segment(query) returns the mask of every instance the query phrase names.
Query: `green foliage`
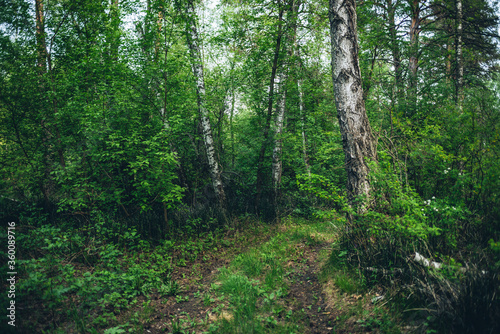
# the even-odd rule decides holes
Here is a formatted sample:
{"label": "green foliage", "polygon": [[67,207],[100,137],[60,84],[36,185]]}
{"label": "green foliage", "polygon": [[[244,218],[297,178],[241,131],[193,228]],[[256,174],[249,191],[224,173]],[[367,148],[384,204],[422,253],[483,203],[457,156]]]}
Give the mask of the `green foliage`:
{"label": "green foliage", "polygon": [[348,226],[347,232],[343,238],[343,248],[349,251],[349,258],[358,260],[363,268],[374,267],[388,269],[395,267],[399,268],[405,264],[407,256],[419,249],[427,249],[429,245],[434,245],[434,252],[443,251],[450,252],[457,247],[457,241],[460,236],[461,221],[467,218],[467,211],[460,208],[449,206],[446,202],[434,199],[422,202],[419,195],[408,186],[403,186],[384,153],[380,151],[379,158],[379,163],[370,162],[370,183],[372,187],[373,206],[364,213],[355,215],[352,222]]}
{"label": "green foliage", "polygon": [[440,228],[432,225],[427,222],[427,217],[423,211],[422,202],[418,194],[407,187],[403,187],[397,177],[392,171],[391,165],[385,160],[384,152],[379,152],[379,163],[374,162],[370,163],[370,183],[373,187],[374,207],[360,219],[363,221],[370,222],[368,233],[375,236],[387,232],[397,239],[406,239],[410,241],[425,240],[430,236],[436,236],[440,234]]}
{"label": "green foliage", "polygon": [[490,239],[488,243],[491,251],[493,254],[494,259],[494,263],[493,268],[496,270],[500,269],[500,241],[498,242],[496,242],[492,239]]}
{"label": "green foliage", "polygon": [[81,160],[73,165],[67,165],[65,169],[56,172],[56,179],[65,195],[59,202],[60,211],[71,210],[100,210],[110,206],[136,205],[142,210],[149,210],[154,200],[165,203],[169,209],[182,199],[182,188],[172,182],[177,178],[173,172],[176,162],[173,154],[169,153],[162,143],[167,140],[165,134],[160,132],[157,136],[146,138],[141,134],[136,132],[125,136],[111,134],[107,140],[102,143],[103,147],[99,147],[99,151],[94,152],[86,157],[89,162],[97,166],[90,175],[87,169],[81,169]]}
{"label": "green foliage", "polygon": [[340,190],[335,186],[326,178],[322,176],[314,174],[309,175],[305,174],[297,175],[297,184],[300,190],[308,193],[321,199],[335,203],[345,204],[346,202],[345,197],[339,194]]}
{"label": "green foliage", "polygon": [[[327,178],[323,176],[310,173],[312,174],[300,174],[296,176],[297,185],[300,191],[305,194],[310,200],[303,204],[307,205],[312,212],[312,216],[318,218],[332,218],[337,211],[343,212],[348,209],[347,200],[345,196],[340,189],[336,186]],[[295,212],[300,213],[300,208]],[[330,208],[334,205],[334,209]]]}

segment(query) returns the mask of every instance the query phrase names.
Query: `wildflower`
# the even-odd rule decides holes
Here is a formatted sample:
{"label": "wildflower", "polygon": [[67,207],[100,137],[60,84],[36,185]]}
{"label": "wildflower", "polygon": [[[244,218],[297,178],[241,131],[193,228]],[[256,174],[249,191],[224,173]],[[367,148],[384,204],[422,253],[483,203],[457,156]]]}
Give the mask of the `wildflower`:
{"label": "wildflower", "polygon": [[432,199],[435,199],[435,196],[433,196]]}
{"label": "wildflower", "polygon": [[444,174],[447,174],[448,172],[448,170],[444,170]]}

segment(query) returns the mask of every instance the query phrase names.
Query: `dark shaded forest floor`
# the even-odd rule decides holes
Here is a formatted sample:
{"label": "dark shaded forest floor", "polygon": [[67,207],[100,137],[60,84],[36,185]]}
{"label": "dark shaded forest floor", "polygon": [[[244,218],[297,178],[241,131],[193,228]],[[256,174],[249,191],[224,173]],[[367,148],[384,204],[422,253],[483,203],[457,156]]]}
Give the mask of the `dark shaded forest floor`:
{"label": "dark shaded forest floor", "polygon": [[[178,246],[169,248],[168,260],[171,267],[168,283],[168,291],[153,288],[149,293],[138,293],[136,298],[119,297],[126,293],[118,292],[114,301],[108,301],[114,292],[112,286],[102,298],[84,308],[70,305],[84,304],[86,298],[91,298],[91,294],[83,295],[77,291],[72,294],[56,308],[49,311],[43,299],[26,306],[28,315],[26,325],[20,328],[21,332],[70,333],[284,333],[360,333],[369,332],[392,333],[407,332],[392,315],[384,301],[373,304],[372,299],[383,293],[375,288],[366,287],[357,275],[344,268],[332,265],[331,257],[343,256],[334,250],[339,228],[331,222],[311,222],[295,219],[287,219],[281,223],[269,226],[257,223],[249,224],[244,228],[233,228],[216,238],[191,238]],[[130,271],[133,263],[140,268],[160,266],[151,259],[164,255],[161,248],[133,255],[132,262],[119,258]],[[75,276],[82,275],[87,271],[97,271],[97,266],[79,266]],[[72,307],[79,312],[70,317],[64,312]],[[202,243],[211,247],[201,247]]]}

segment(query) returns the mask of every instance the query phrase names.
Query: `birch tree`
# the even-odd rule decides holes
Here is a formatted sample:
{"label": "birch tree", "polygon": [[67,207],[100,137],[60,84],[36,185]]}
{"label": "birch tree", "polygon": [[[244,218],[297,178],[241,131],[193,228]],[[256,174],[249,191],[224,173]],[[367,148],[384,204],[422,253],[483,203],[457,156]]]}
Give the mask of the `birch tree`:
{"label": "birch tree", "polygon": [[187,35],[188,45],[190,52],[193,74],[195,78],[196,84],[197,101],[199,113],[201,121],[202,133],[204,143],[208,162],[210,175],[213,187],[220,206],[225,209],[226,203],[225,194],[222,181],[220,176],[221,172],[216,154],[212,131],[205,99],[206,93],[204,79],[202,58],[199,39],[196,24],[196,15],[193,0],[189,0],[186,5],[187,19]]}
{"label": "birch tree", "polygon": [[376,159],[376,152],[372,132],[366,112],[363,97],[362,81],[360,72],[358,54],[356,5],[354,0],[329,0],[329,13],[331,40],[332,73],[335,95],[335,100],[345,156],[345,166],[347,174],[347,190],[351,204],[355,198],[361,196],[365,196],[365,202],[358,206],[358,211],[362,212],[367,208],[370,192],[370,186],[368,178],[369,170],[366,159]]}
{"label": "birch tree", "polygon": [[274,203],[276,216],[279,218],[279,208],[278,210],[280,191],[282,172],[282,161],[281,157],[282,153],[282,136],[285,113],[286,95],[286,88],[287,73],[285,68],[279,75],[279,82],[278,87],[280,95],[277,106],[275,126],[275,143],[272,158],[272,175],[274,195]]}
{"label": "birch tree", "polygon": [[[301,130],[303,158],[304,164],[308,175],[311,176],[311,167],[309,162],[309,158],[307,150],[307,141],[306,128],[305,130],[306,124],[306,117],[305,113],[303,91],[302,84],[302,80],[300,77],[297,81],[297,85],[299,96],[299,109],[301,120]],[[299,53],[296,51],[298,59]]]}
{"label": "birch tree", "polygon": [[[304,103],[303,84],[302,80],[302,76],[298,76],[297,81],[297,88],[299,100],[299,114],[301,121],[301,126],[302,148],[303,157],[304,165],[309,176],[311,176],[311,168],[307,151],[307,141],[306,128],[306,113]],[[297,41],[297,29],[298,13],[300,4],[299,0],[293,1],[292,12],[292,21],[293,35],[291,39],[293,46],[293,52],[291,52],[299,70],[299,72],[303,70],[301,61],[300,56],[300,52],[299,45]]]}
{"label": "birch tree", "polygon": [[256,188],[255,209],[259,210],[260,201],[262,193],[264,174],[263,170],[265,153],[267,148],[272,116],[276,75],[278,66],[278,61],[280,53],[282,37],[284,5],[278,0],[278,17],[276,37],[276,41],[271,72],[269,87],[268,101],[266,121],[263,132],[263,142],[260,150],[257,168]]}

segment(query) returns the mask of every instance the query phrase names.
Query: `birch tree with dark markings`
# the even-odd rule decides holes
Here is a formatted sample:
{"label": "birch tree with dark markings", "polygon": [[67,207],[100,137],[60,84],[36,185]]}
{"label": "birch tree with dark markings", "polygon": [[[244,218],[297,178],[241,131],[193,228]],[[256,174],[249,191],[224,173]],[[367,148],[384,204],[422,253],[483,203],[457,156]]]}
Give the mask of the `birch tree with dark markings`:
{"label": "birch tree with dark markings", "polygon": [[335,100],[345,156],[345,166],[347,174],[347,191],[351,204],[356,197],[364,197],[364,201],[358,207],[359,212],[364,212],[369,203],[370,187],[368,176],[369,168],[367,164],[367,159],[376,159],[376,149],[363,98],[362,80],[359,65],[358,53],[356,8],[354,0],[330,0],[329,13],[331,40],[332,73],[335,95]]}
{"label": "birch tree with dark markings", "polygon": [[278,0],[278,17],[275,49],[273,59],[272,68],[269,86],[268,103],[266,119],[262,136],[263,140],[259,155],[257,169],[256,186],[255,207],[256,211],[259,211],[260,201],[262,193],[264,178],[264,162],[265,154],[268,144],[269,134],[271,126],[272,113],[274,100],[274,93],[277,70],[281,47],[281,43],[283,31],[283,19],[284,5]]}
{"label": "birch tree with dark markings", "polygon": [[193,0],[189,0],[186,5],[187,19],[187,37],[191,58],[193,74],[195,78],[198,108],[201,121],[203,139],[205,147],[209,168],[210,175],[215,193],[221,208],[225,208],[225,203],[226,199],[222,181],[220,176],[221,172],[216,154],[215,149],[211,126],[209,118],[209,113],[206,107],[205,95],[206,94],[203,71],[203,66],[199,39],[196,24],[196,15]]}

